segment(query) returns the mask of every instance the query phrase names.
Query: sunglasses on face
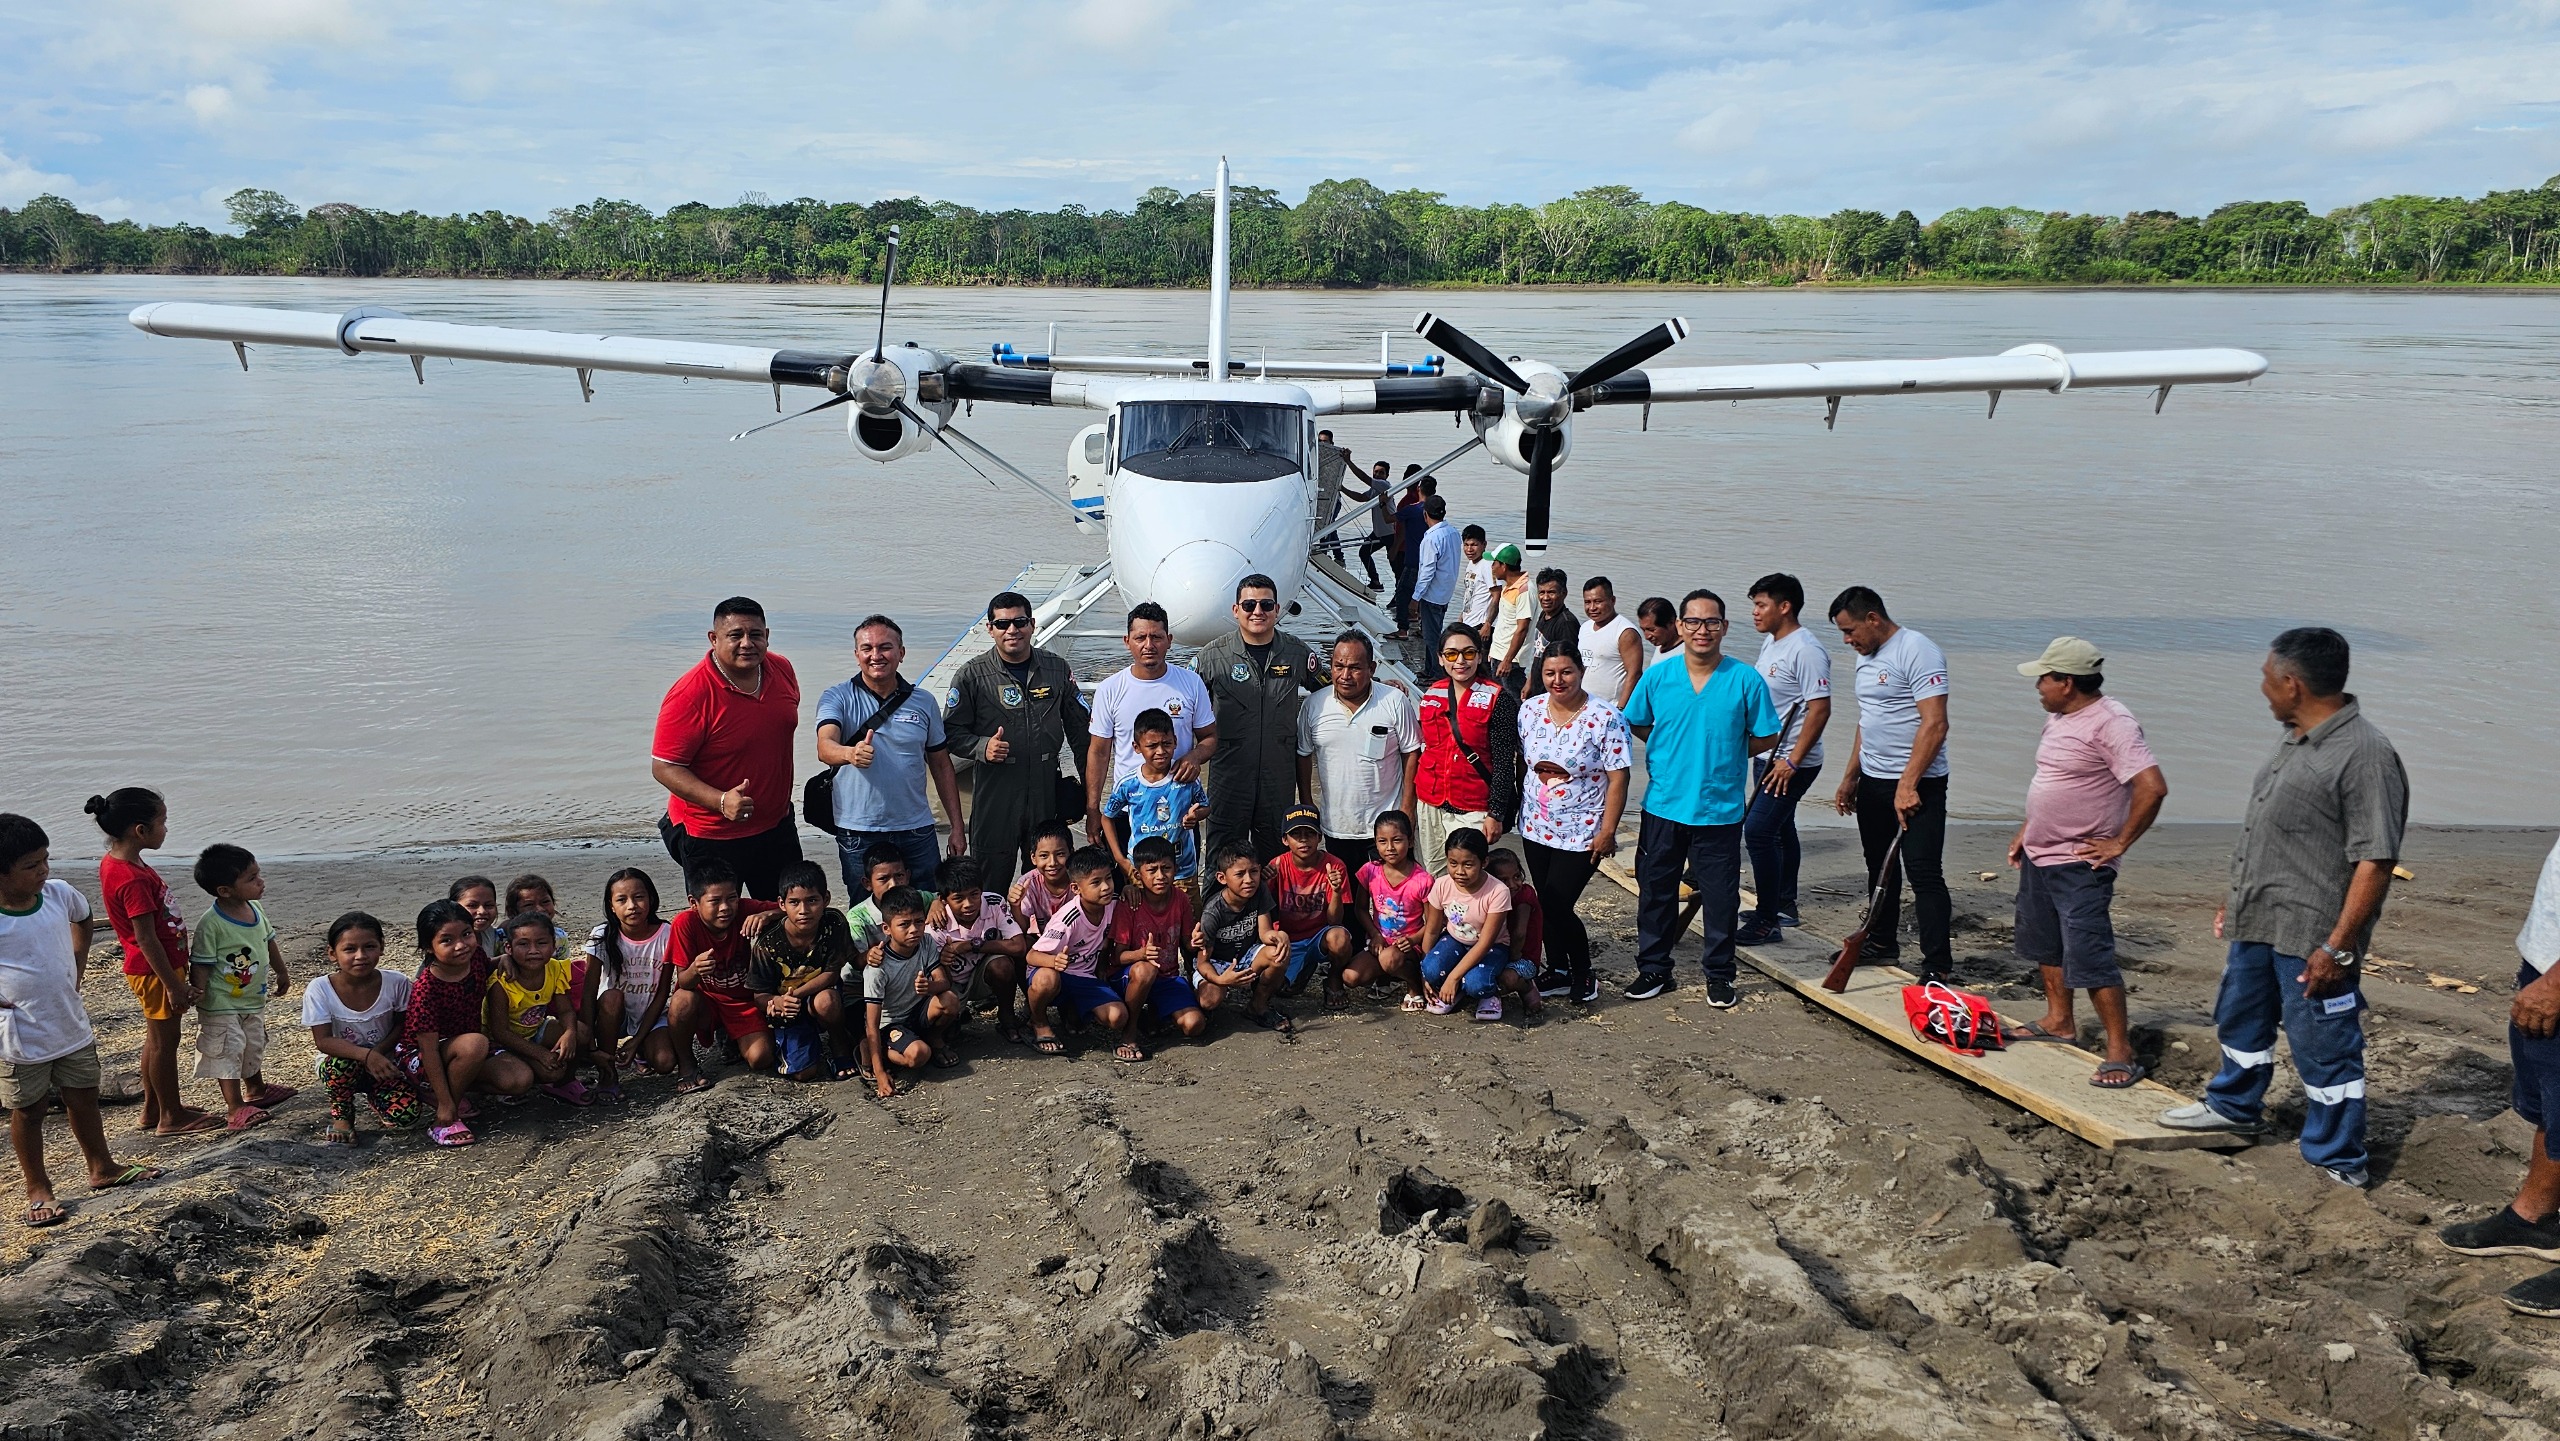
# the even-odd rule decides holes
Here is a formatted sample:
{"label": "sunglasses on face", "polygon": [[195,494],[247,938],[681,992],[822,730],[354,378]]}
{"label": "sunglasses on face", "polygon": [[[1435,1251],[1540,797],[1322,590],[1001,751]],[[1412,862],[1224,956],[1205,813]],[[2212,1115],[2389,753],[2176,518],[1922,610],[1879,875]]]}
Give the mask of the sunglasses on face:
{"label": "sunglasses on face", "polygon": [[998,631],[1009,631],[1032,626],[1032,618],[1028,616],[1017,616],[993,619],[987,622],[990,629]]}
{"label": "sunglasses on face", "polygon": [[1240,600],[1235,603],[1238,609],[1248,613],[1272,612],[1278,609],[1277,599],[1253,598]]}
{"label": "sunglasses on face", "polygon": [[1478,656],[1479,652],[1475,648],[1460,647],[1445,649],[1439,654],[1444,660],[1467,659],[1472,659]]}

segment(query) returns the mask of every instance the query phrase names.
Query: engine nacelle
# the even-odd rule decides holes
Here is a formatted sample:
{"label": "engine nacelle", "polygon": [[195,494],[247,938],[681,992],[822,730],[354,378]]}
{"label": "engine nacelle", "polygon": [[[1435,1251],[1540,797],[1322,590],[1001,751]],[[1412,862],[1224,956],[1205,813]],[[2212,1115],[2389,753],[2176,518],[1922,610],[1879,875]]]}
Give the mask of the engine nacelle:
{"label": "engine nacelle", "polygon": [[[949,420],[957,402],[947,399],[926,400],[925,395],[940,396],[940,373],[950,361],[933,350],[910,344],[890,349],[882,359],[859,358],[846,368],[845,392],[854,397],[847,429],[857,453],[883,464],[931,448],[938,428]],[[901,401],[914,418],[895,407]]]}
{"label": "engine nacelle", "polygon": [[[1488,451],[1497,462],[1525,476],[1530,470],[1528,447],[1531,430],[1520,418],[1515,407],[1508,404],[1499,418],[1478,418],[1476,425]],[[1559,426],[1559,444],[1553,460],[1553,466],[1561,467],[1570,456],[1572,447],[1572,426],[1569,418]]]}

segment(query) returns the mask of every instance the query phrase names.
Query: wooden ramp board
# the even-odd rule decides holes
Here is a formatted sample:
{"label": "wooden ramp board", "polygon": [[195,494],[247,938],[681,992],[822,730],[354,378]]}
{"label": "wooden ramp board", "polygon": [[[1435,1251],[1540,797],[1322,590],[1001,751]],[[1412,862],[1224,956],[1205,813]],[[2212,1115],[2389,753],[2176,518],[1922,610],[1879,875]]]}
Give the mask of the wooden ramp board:
{"label": "wooden ramp board", "polygon": [[[1834,994],[1819,985],[1838,949],[1837,943],[1799,928],[1774,945],[1736,948],[1740,959],[1801,997],[1844,1018],[1913,1055],[1989,1091],[2104,1149],[2240,1148],[2249,1140],[2229,1133],[2180,1131],[2159,1125],[2157,1114],[2190,1098],[2147,1078],[2129,1089],[2107,1090],[2088,1085],[2097,1058],[2081,1048],[2046,1042],[2026,1043],[1979,1057],[1963,1056],[1915,1034],[1901,1006],[1901,989],[1918,978],[1900,968],[1864,965],[1855,971],[1845,992]],[[1600,869],[1632,894],[1637,889],[1633,875],[1612,858]]]}

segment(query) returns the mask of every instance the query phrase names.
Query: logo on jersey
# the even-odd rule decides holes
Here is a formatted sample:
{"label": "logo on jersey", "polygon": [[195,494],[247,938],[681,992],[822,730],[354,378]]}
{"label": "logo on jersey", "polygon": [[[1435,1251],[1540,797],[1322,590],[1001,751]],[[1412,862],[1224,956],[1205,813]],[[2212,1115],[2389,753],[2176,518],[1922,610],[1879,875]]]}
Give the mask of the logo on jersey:
{"label": "logo on jersey", "polygon": [[1243,660],[1237,660],[1230,669],[1231,680],[1237,683],[1247,683],[1251,677],[1251,670],[1249,664]]}
{"label": "logo on jersey", "polygon": [[1178,719],[1182,716],[1184,708],[1181,700],[1177,698],[1168,698],[1163,707],[1171,718]]}

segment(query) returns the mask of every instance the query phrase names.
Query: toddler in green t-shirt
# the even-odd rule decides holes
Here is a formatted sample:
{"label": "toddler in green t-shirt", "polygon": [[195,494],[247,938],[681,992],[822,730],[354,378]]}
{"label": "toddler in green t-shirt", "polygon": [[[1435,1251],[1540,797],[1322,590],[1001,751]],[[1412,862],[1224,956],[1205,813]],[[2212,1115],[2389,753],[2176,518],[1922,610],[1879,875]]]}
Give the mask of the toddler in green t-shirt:
{"label": "toddler in green t-shirt", "polygon": [[270,987],[291,984],[274,928],[258,904],[264,893],[263,878],[253,854],[236,845],[217,844],[207,848],[194,864],[194,880],[215,900],[194,929],[189,959],[191,984],[200,994],[195,1078],[218,1081],[234,1132],[267,1121],[269,1109],[296,1095],[295,1089],[267,1084],[262,1069],[267,1037],[264,1013]]}

